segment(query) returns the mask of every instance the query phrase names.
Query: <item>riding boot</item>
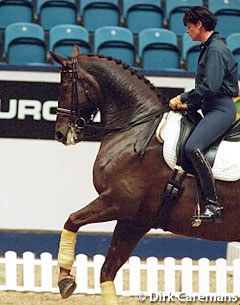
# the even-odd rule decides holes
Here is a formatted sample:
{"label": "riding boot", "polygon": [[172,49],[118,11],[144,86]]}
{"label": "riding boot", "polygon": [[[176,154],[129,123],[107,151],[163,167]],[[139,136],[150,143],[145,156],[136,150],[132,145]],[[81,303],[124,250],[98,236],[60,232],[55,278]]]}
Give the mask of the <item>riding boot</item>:
{"label": "riding boot", "polygon": [[[218,200],[215,182],[210,165],[200,150],[201,149],[196,149],[191,152],[191,159],[194,170],[197,178],[200,183],[202,193],[204,197],[205,203],[205,209],[203,213],[200,217],[201,220],[207,222],[222,222],[222,212],[223,208]],[[197,215],[192,218],[197,219]]]}

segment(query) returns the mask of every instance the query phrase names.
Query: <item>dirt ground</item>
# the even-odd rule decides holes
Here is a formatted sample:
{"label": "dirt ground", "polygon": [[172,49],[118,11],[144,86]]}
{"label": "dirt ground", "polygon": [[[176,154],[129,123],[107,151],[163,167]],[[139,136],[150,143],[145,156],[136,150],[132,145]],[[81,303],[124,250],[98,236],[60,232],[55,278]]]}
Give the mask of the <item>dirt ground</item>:
{"label": "dirt ground", "polygon": [[[3,305],[61,305],[103,305],[101,296],[97,295],[74,295],[66,300],[62,300],[59,294],[48,293],[16,292],[4,292],[0,291],[0,304]],[[202,304],[224,305],[240,305],[240,300],[233,302],[224,301],[213,302],[181,301],[175,300],[151,302],[148,300],[144,302],[139,301],[137,297],[119,297],[120,305],[138,305],[142,304],[146,305],[153,304],[174,304],[178,305],[187,304],[204,305]]]}

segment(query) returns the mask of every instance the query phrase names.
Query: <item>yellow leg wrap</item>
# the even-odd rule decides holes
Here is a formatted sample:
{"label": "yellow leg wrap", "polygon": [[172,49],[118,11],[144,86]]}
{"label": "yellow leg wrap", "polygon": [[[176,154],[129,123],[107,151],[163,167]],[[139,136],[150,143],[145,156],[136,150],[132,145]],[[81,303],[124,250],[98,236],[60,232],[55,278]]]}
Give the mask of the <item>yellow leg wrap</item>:
{"label": "yellow leg wrap", "polygon": [[102,291],[103,303],[105,305],[119,305],[118,299],[116,294],[115,287],[113,281],[108,281],[100,284],[101,290]]}
{"label": "yellow leg wrap", "polygon": [[69,270],[71,270],[74,261],[75,251],[75,247],[77,235],[78,234],[64,229],[62,232],[61,237],[59,248],[58,259],[58,263],[59,267]]}

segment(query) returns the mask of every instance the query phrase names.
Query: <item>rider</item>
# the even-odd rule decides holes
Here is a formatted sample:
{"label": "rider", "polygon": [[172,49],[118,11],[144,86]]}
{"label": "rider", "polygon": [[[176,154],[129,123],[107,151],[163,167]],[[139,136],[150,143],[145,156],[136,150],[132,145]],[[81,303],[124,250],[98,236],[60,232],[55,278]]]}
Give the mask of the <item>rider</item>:
{"label": "rider", "polygon": [[215,15],[205,7],[199,6],[195,6],[186,11],[183,21],[192,40],[201,42],[201,51],[199,56],[195,82],[195,88],[171,99],[169,103],[170,107],[174,110],[186,109],[189,111],[196,111],[201,110],[203,116],[186,143],[185,152],[187,160],[192,164],[196,178],[200,184],[205,203],[205,210],[200,216],[203,221],[221,221],[223,208],[219,201],[211,168],[203,153],[210,145],[227,131],[235,119],[236,113],[236,108],[232,98],[238,96],[239,91],[238,82],[238,67],[231,52],[220,38],[214,30],[217,22]]}

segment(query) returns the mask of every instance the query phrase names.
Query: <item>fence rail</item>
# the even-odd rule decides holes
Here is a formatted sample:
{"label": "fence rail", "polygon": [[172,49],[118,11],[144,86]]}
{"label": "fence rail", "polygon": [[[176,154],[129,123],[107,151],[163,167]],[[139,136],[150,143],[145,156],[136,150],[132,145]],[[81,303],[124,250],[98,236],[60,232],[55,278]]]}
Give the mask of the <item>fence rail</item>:
{"label": "fence rail", "polygon": [[[176,260],[172,257],[168,257],[163,260],[159,260],[155,257],[150,257],[143,261],[139,257],[133,256],[124,265],[118,273],[115,282],[116,290],[118,295],[135,296],[141,292],[149,295],[153,293],[173,294],[177,295],[181,293],[185,293],[189,295],[231,295],[240,296],[240,259],[235,259],[232,265],[227,265],[226,259],[218,259],[214,262],[210,261],[206,258],[202,258],[196,261],[186,257],[181,260]],[[7,251],[4,258],[0,258],[0,275],[0,290],[28,291],[39,292],[49,292],[58,293],[57,280],[58,269],[57,266],[57,261],[53,259],[51,254],[46,252],[41,254],[40,258],[35,258],[34,254],[30,252],[25,252],[22,258],[18,258],[15,252]],[[77,286],[75,293],[96,294],[100,294],[99,277],[101,267],[105,258],[103,255],[95,255],[92,260],[83,254],[78,254],[73,266],[73,272],[76,276]]]}

